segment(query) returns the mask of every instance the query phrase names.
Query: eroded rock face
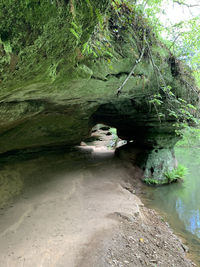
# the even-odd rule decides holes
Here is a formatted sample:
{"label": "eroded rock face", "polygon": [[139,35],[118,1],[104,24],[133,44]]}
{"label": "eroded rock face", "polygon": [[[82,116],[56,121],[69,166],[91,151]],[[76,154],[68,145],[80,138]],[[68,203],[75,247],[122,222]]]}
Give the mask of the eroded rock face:
{"label": "eroded rock face", "polygon": [[103,122],[117,128],[118,137],[132,142],[117,150],[117,155],[125,160],[131,161],[133,165],[139,166],[143,171],[143,178],[156,183],[161,184],[169,182],[165,175],[167,171],[171,171],[178,166],[175,157],[173,147],[180,138],[175,134],[175,130],[171,122],[160,123],[156,117],[156,114],[151,113],[147,104],[144,99],[140,99],[142,104],[139,108],[135,102],[130,100],[123,103],[119,101],[101,106],[94,115],[94,119],[98,122]]}
{"label": "eroded rock face", "polygon": [[174,152],[173,148],[169,149],[170,148],[165,148],[161,149],[155,149],[145,153],[146,155],[146,160],[143,161],[141,166],[144,170],[144,179],[154,179],[160,184],[166,183],[170,182],[165,175],[166,173],[171,171],[175,168],[177,167],[177,161],[176,161]]}
{"label": "eroded rock face", "polygon": [[[0,153],[16,150],[56,146],[70,146],[78,144],[88,136],[93,126],[97,123],[103,123],[117,128],[118,134],[122,139],[133,140],[137,146],[148,148],[148,160],[144,161],[147,175],[151,169],[159,165],[162,173],[168,163],[172,164],[173,153],[171,151],[177,140],[175,133],[174,120],[167,112],[169,104],[165,96],[162,97],[163,104],[156,109],[150,102],[154,95],[163,93],[158,86],[154,65],[158,67],[164,78],[167,85],[171,86],[173,94],[186,100],[195,105],[198,101],[198,94],[187,84],[194,86],[194,82],[188,69],[180,63],[175,72],[172,63],[172,56],[166,47],[156,39],[152,30],[140,15],[134,14],[134,20],[128,24],[118,19],[120,15],[128,18],[133,15],[134,11],[123,5],[119,14],[109,5],[109,1],[102,1],[92,0],[89,9],[86,1],[55,1],[40,3],[30,0],[27,5],[11,5],[10,1],[2,1],[0,17],[8,23],[0,27],[0,46],[1,59],[0,78]],[[141,53],[141,49],[144,44],[141,32],[145,32],[150,48],[145,47],[144,57],[124,87],[121,95],[117,96],[117,90],[126,78]],[[100,14],[106,14],[107,32],[102,32],[97,22]],[[14,28],[10,28],[13,19],[21,21]],[[171,158],[164,165],[160,163],[165,157],[169,158],[171,153]],[[148,49],[150,49],[154,60],[153,64],[149,57]],[[93,50],[86,50],[87,46],[94,47]],[[163,113],[164,117],[160,120],[159,113]],[[42,17],[39,15],[45,11],[46,16]],[[155,154],[155,148],[159,151]],[[21,36],[22,27],[24,32]]]}

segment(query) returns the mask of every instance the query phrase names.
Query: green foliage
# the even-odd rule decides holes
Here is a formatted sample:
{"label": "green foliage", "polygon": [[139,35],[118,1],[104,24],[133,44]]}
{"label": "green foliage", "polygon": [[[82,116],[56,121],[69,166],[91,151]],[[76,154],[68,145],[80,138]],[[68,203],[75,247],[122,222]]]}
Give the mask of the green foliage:
{"label": "green foliage", "polygon": [[172,171],[168,171],[164,173],[165,177],[167,178],[169,183],[176,182],[178,180],[183,179],[185,175],[186,175],[188,171],[187,168],[182,165],[179,164],[177,168],[173,169]]}
{"label": "green foliage", "polygon": [[74,22],[76,21],[72,21],[71,24],[72,28],[71,26],[70,31],[72,34],[74,38],[75,36],[75,38],[77,42],[77,46],[80,42],[82,33],[83,33],[81,25],[79,25],[76,23]]}
{"label": "green foliage", "polygon": [[118,139],[117,132],[116,128],[111,128],[110,127],[109,132],[112,133],[112,137],[111,141],[108,145],[107,147],[111,149],[116,148],[117,143]]}
{"label": "green foliage", "polygon": [[[173,91],[175,91],[170,87],[172,86],[164,86],[159,88],[162,90],[162,97],[160,93],[154,95],[150,97],[149,103],[153,105],[157,113],[159,120],[166,119],[164,118],[168,117],[176,122],[172,125],[175,127],[177,135],[182,135],[182,129],[188,128],[188,124],[195,125],[195,126],[199,125],[199,121],[196,117],[197,108],[192,104],[187,102],[191,100],[190,99],[187,101],[181,98],[182,97],[177,97]],[[166,98],[167,98],[168,107],[166,108],[165,112],[159,112],[159,107],[164,103]]]}
{"label": "green foliage", "polygon": [[[116,10],[119,10],[122,3],[126,3],[127,6],[134,8],[135,12],[146,18],[149,24],[153,28],[154,35],[165,43],[173,54],[178,58],[185,61],[193,70],[193,74],[196,80],[199,87],[200,87],[200,26],[200,19],[198,15],[194,16],[187,20],[183,19],[183,20],[175,24],[170,22],[166,13],[166,9],[170,6],[172,9],[172,2],[178,3],[174,0],[152,0],[130,1],[126,0],[122,1],[118,0],[119,1],[114,1],[114,6]],[[189,0],[184,0],[179,2],[179,4],[174,4],[181,9],[183,7],[188,8],[192,15],[192,5]],[[165,23],[158,17],[165,18]]]}
{"label": "green foliage", "polygon": [[[157,89],[155,93],[149,97],[149,105],[154,108],[157,114],[159,122],[166,119],[174,121],[174,129],[179,136],[181,134],[180,129],[187,127],[187,125],[198,125],[198,120],[196,119],[198,111],[195,106],[198,101],[197,89],[192,79],[187,80],[190,75],[190,71],[183,68],[178,58],[180,54],[176,53],[176,55],[171,54],[169,61],[171,65],[171,70],[172,78],[180,79],[181,85],[179,83],[178,87],[184,86],[186,91],[191,92],[191,96],[185,92],[177,92],[176,85],[173,86],[168,80],[162,69],[163,62],[159,62],[155,57],[155,54],[153,50],[153,44],[155,41],[155,35],[163,40],[161,35],[164,30],[162,27],[161,23],[157,17],[158,13],[162,13],[162,7],[163,3],[167,4],[167,0],[140,1],[136,4],[125,0],[124,1],[118,0],[112,4],[118,18],[120,15],[120,25],[116,31],[116,35],[120,35],[120,28],[122,28],[128,32],[130,29],[129,27],[131,24],[137,47],[146,46],[147,56],[153,67],[155,76],[157,83]],[[197,19],[195,19],[189,23],[192,33],[195,34],[195,30],[197,27]],[[200,52],[200,46],[196,38],[194,38],[194,51],[199,50]],[[145,35],[146,43],[141,42],[144,35],[144,29],[149,33]],[[170,48],[172,41],[167,39],[166,43]],[[181,28],[185,27],[185,23],[180,23]],[[197,69],[194,76],[198,78],[198,71]],[[124,9],[128,13],[128,17],[123,13]],[[192,42],[192,34],[190,37]],[[157,42],[156,46],[160,46]],[[187,47],[191,47],[189,43]],[[187,55],[191,54],[189,51]],[[197,61],[196,62],[196,66],[198,66]],[[188,1],[183,1],[184,3]],[[187,41],[188,37],[186,37]],[[184,57],[183,52],[182,55]]]}
{"label": "green foliage", "polygon": [[198,88],[200,88],[200,70],[199,69],[195,69],[194,71],[193,69],[193,74],[195,79],[197,83]]}
{"label": "green foliage", "polygon": [[[179,164],[177,168],[173,169],[172,171],[168,171],[164,173],[164,175],[166,178],[168,183],[178,182],[176,181],[183,179],[186,174],[187,176],[188,170],[188,169],[182,165]],[[144,181],[146,184],[151,185],[161,185],[165,183],[162,179],[162,181],[156,180],[158,179],[149,178],[145,178]]]}
{"label": "green foliage", "polygon": [[[156,32],[158,37],[164,41],[174,55],[184,61],[192,68],[194,76],[200,88],[199,72],[200,72],[200,18],[198,15],[190,18],[181,20],[177,23],[174,24],[167,19],[167,15],[165,12],[166,7],[172,4],[172,0],[160,0],[158,1],[143,1],[144,8],[143,11],[146,16],[148,16],[150,22],[154,27],[155,32]],[[182,7],[188,8],[192,15],[193,8],[189,0],[184,1],[179,1],[179,5],[175,6],[180,8],[180,12]],[[158,12],[164,19],[164,15],[167,22],[163,24],[158,18]],[[178,1],[174,1],[175,3]],[[156,10],[156,12],[153,11]]]}
{"label": "green foliage", "polygon": [[93,15],[93,7],[90,1],[91,0],[85,0],[89,8],[91,17],[93,17],[94,13]]}
{"label": "green foliage", "polygon": [[164,102],[161,100],[162,98],[160,94],[155,94],[151,97],[153,98],[148,102],[151,104],[157,105],[159,106]]}
{"label": "green foliage", "polygon": [[[37,1],[29,0],[23,1],[21,0],[14,4],[13,1],[2,0],[0,3],[0,18],[1,22],[0,27],[0,36],[3,41],[7,41],[12,39],[12,41],[16,46],[18,42],[21,45],[29,44],[33,42],[34,38],[40,34],[45,23],[51,19],[56,10],[56,4],[49,5],[48,1],[40,1],[40,4],[37,3]],[[19,51],[20,47],[15,46],[13,50]]]}
{"label": "green foliage", "polygon": [[144,181],[147,185],[159,185],[160,184],[158,180],[150,178],[145,178]]}
{"label": "green foliage", "polygon": [[[164,30],[162,27],[161,23],[157,17],[158,13],[162,12],[162,6],[168,4],[167,0],[140,1],[136,3],[131,3],[125,0],[123,1],[119,0],[114,2],[113,7],[118,17],[120,16],[120,25],[118,30],[117,28],[117,34],[120,35],[120,27],[129,32],[129,28],[127,25],[132,25],[133,34],[135,34],[135,40],[138,47],[146,46],[147,56],[153,67],[157,83],[157,89],[155,93],[149,97],[150,108],[152,105],[157,114],[159,121],[166,120],[174,121],[173,128],[178,135],[182,135],[181,130],[189,125],[198,125],[197,117],[199,110],[195,107],[198,101],[198,90],[195,86],[194,81],[191,79],[187,80],[191,74],[189,69],[183,68],[178,58],[180,54],[176,53],[169,58],[169,63],[171,67],[171,72],[172,78],[180,79],[182,85],[178,85],[179,87],[184,85],[184,90],[192,93],[190,94],[176,90],[177,85],[173,85],[168,80],[162,69],[163,62],[159,62],[155,57],[155,53],[153,50],[153,44],[155,41],[155,35],[161,39],[164,38],[160,36]],[[187,23],[187,27],[191,30],[190,38],[188,37],[189,31],[183,33],[187,36],[184,43],[182,37],[182,43],[186,44],[188,41],[188,47],[193,47],[193,53],[197,50],[200,51],[199,37],[194,36],[196,32],[195,30],[198,26],[199,19],[195,18]],[[186,24],[181,22],[179,27],[182,29],[186,26]],[[148,32],[145,37],[145,42],[141,43],[144,36],[144,31]],[[171,41],[170,39],[165,43],[171,48]],[[188,49],[187,56],[191,55],[191,50]],[[181,4],[187,4],[187,1],[182,1]],[[128,12],[128,18],[124,13],[124,9],[127,14]],[[195,60],[197,66],[199,66],[197,60]],[[198,72],[196,69],[196,77],[198,76]],[[156,46],[160,46],[157,42]],[[181,57],[184,57],[183,52]]]}
{"label": "green foliage", "polygon": [[117,135],[117,131],[116,128],[110,128],[109,130],[113,135]]}
{"label": "green foliage", "polygon": [[[28,0],[24,1],[20,0],[16,4],[14,0],[2,0],[0,3],[0,76],[1,87],[5,84],[7,88],[12,89],[25,83],[39,81],[48,82],[50,77],[50,81],[56,81],[61,71],[67,73],[67,78],[65,73],[65,79],[72,78],[72,71],[76,66],[77,61],[83,58],[81,51],[84,43],[86,47],[100,16],[106,9],[108,5],[108,0],[96,1],[98,0],[89,1],[85,1],[69,0],[71,1],[60,0],[42,1]],[[95,53],[90,49],[87,48],[88,53],[95,57]],[[98,9],[98,16],[94,11]],[[74,76],[77,73],[73,72]]]}
{"label": "green foliage", "polygon": [[182,139],[175,145],[178,147],[199,147],[200,141],[200,130],[199,128],[187,127],[182,132]]}
{"label": "green foliage", "polygon": [[112,58],[113,56],[113,51],[111,42],[111,38],[110,34],[108,30],[108,18],[107,14],[105,15],[101,14],[100,10],[97,8],[95,8],[95,17],[96,15],[98,21],[98,25],[96,26],[95,30],[89,39],[82,45],[81,50],[83,55],[87,57],[94,58]]}
{"label": "green foliage", "polygon": [[[0,33],[5,49],[9,46],[9,52],[7,48],[7,59],[4,58],[4,65],[8,66],[8,61],[11,53],[18,55],[21,62],[21,75],[25,75],[24,68],[27,68],[27,72],[31,73],[34,67],[33,76],[38,72],[38,66],[47,70],[48,76],[56,78],[57,72],[67,63],[65,70],[73,68],[80,61],[90,59],[94,60],[102,58],[107,61],[109,69],[112,69],[112,61],[116,56],[127,57],[130,51],[122,51],[120,42],[129,43],[128,35],[133,36],[135,44],[132,49],[132,53],[137,58],[143,44],[144,28],[148,33],[146,37],[150,48],[146,47],[146,53],[154,47],[158,46],[155,35],[159,36],[161,25],[156,15],[161,11],[161,6],[164,0],[140,1],[118,0],[112,0],[110,9],[106,11],[108,4],[108,0],[99,1],[95,0],[75,1],[54,0],[50,1],[20,0],[17,5],[13,5],[13,1],[2,0],[0,4]],[[166,95],[171,105],[168,111],[168,115],[173,119],[179,123],[186,123],[193,118],[194,108],[176,97],[176,87],[168,89],[168,81],[163,82],[163,79],[160,73],[156,73],[158,84],[157,91],[152,94],[149,101],[151,106],[155,108],[160,121],[166,117],[165,113],[162,109],[163,105],[166,101]],[[198,47],[198,38],[195,39],[194,29],[198,26],[198,20],[194,20],[190,23],[193,34],[193,36],[186,46]],[[156,59],[156,53],[152,53],[158,67],[162,65],[165,57]],[[119,51],[115,54],[113,42],[119,43]],[[41,67],[40,61],[44,61],[48,66]],[[145,60],[146,62],[150,61],[150,57],[148,53]],[[165,50],[160,45],[160,51]],[[198,76],[198,70],[196,70],[196,76]],[[192,39],[196,40],[192,44]],[[32,66],[27,67],[30,63]],[[110,26],[114,26],[111,30]],[[22,61],[26,58],[26,62]]]}
{"label": "green foliage", "polygon": [[195,17],[187,21],[183,21],[177,24],[173,25],[169,29],[172,34],[171,49],[174,53],[192,67],[195,79],[196,78],[197,78],[197,82],[199,82],[198,77],[195,75],[198,74],[199,76],[200,66],[200,30],[199,26],[200,22],[200,18],[199,17]]}

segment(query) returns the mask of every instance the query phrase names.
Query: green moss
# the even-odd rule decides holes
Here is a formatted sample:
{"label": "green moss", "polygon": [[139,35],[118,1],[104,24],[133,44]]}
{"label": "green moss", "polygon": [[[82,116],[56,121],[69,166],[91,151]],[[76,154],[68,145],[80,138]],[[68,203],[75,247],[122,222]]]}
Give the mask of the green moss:
{"label": "green moss", "polygon": [[[57,143],[76,144],[88,134],[93,115],[99,107],[105,104],[113,105],[112,112],[131,125],[144,126],[148,129],[143,141],[147,145],[156,145],[160,147],[172,147],[174,143],[174,130],[171,123],[169,128],[168,122],[163,122],[161,127],[155,108],[149,104],[150,97],[159,91],[154,69],[146,53],[132,76],[126,84],[120,97],[116,97],[117,88],[123,83],[139,56],[140,52],[136,39],[141,40],[141,28],[147,28],[147,38],[150,42],[154,59],[169,84],[185,92],[186,88],[172,76],[168,61],[169,55],[167,49],[152,34],[153,30],[149,28],[148,22],[132,9],[130,14],[122,8],[120,20],[118,12],[111,7],[107,13],[107,8],[110,2],[106,0],[66,1],[62,0],[50,1],[20,0],[18,5],[14,5],[14,0],[2,0],[0,4],[0,18],[2,22],[0,29],[1,42],[0,47],[0,91],[1,106],[0,111],[1,134],[0,143],[2,153],[7,150],[20,149],[26,147],[48,145]],[[158,170],[159,158],[151,156],[156,165],[154,170]],[[168,109],[166,102],[161,108],[163,113]],[[165,137],[167,132],[171,132],[170,141]],[[84,53],[84,48],[88,45],[90,49],[88,53]],[[152,165],[148,165],[149,172]],[[114,30],[118,28],[118,33]]]}
{"label": "green moss", "polygon": [[[59,75],[60,70],[65,69],[65,79],[72,79],[73,77],[71,69],[73,68],[82,45],[88,40],[94,29],[97,23],[97,15],[94,11],[98,9],[100,13],[105,11],[108,4],[108,0],[100,1],[73,1],[73,6],[65,1],[54,1],[51,3],[47,1],[38,2],[33,0],[19,1],[18,5],[13,4],[13,1],[4,1],[0,2],[0,18],[2,22],[0,26],[0,36],[4,46],[5,54],[3,60],[7,62],[8,66],[12,63],[10,57],[11,50],[17,58],[16,66],[14,66],[10,72],[10,68],[0,70],[0,79],[4,82],[0,85],[6,85],[10,90],[20,86],[28,82],[44,81],[53,82]],[[72,33],[77,31],[78,37]],[[9,43],[9,51],[7,48]]]}
{"label": "green moss", "polygon": [[146,184],[151,185],[160,185],[164,183],[155,179],[149,178],[145,178],[144,181]]}

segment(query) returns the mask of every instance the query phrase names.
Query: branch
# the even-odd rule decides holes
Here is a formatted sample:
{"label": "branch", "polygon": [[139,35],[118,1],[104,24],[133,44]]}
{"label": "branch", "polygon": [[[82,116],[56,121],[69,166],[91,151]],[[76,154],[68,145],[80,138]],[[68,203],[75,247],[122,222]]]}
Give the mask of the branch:
{"label": "branch", "polygon": [[[135,61],[135,64],[131,71],[121,86],[118,88],[117,93],[117,97],[120,95],[123,88],[127,82],[134,73],[135,70],[137,66],[141,61],[143,57],[145,49],[145,45],[143,45],[143,48],[141,53],[139,59]],[[144,34],[144,40],[145,38],[145,32]]]}
{"label": "branch", "polygon": [[183,33],[184,32],[179,32],[177,36],[174,38],[173,42],[169,48],[170,51],[171,49],[175,44],[175,43],[178,39]]}
{"label": "branch", "polygon": [[129,79],[134,73],[135,69],[140,62],[144,54],[145,46],[143,46],[143,49],[140,56],[138,60],[136,60],[135,64],[131,71],[123,83],[118,89],[117,92],[117,96],[120,96],[118,95],[122,92],[121,91]]}
{"label": "branch", "polygon": [[179,4],[179,5],[183,5],[189,8],[195,7],[199,7],[200,5],[198,4],[191,5],[183,2],[180,0],[175,0],[172,2]]}

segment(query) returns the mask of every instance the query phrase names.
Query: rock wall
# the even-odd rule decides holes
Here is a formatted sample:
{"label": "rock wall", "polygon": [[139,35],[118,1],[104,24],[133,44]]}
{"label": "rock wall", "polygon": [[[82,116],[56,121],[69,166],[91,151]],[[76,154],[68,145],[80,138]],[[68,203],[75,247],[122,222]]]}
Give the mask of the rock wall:
{"label": "rock wall", "polygon": [[[183,99],[196,106],[198,102],[198,95],[189,69],[176,59],[165,46],[157,38],[155,33],[141,13],[136,13],[134,9],[124,3],[117,8],[107,0],[101,1],[94,0],[82,1],[75,0],[65,1],[19,1],[18,6],[12,1],[3,0],[0,4],[0,18],[2,22],[0,26],[0,102],[0,153],[18,150],[57,146],[70,146],[78,144],[84,139],[90,135],[91,128],[97,123],[104,123],[117,128],[119,137],[128,140],[133,140],[136,146],[148,148],[148,157],[144,157],[142,165],[147,175],[151,174],[154,178],[162,179],[162,176],[154,175],[151,168],[155,168],[154,158],[160,158],[165,159],[164,151],[173,158],[173,147],[177,140],[174,124],[175,118],[170,116],[167,110],[176,104],[164,95],[161,89],[164,85],[158,83],[158,74],[163,76],[166,85],[170,87],[175,97]],[[117,90],[126,78],[140,56],[144,47],[144,56],[132,75],[124,87],[121,94],[117,97]],[[151,104],[151,100],[158,94],[162,97],[162,105],[156,108]],[[155,66],[159,69],[160,74],[156,73]],[[155,149],[159,151],[155,155]],[[163,165],[159,163],[161,170]]]}

